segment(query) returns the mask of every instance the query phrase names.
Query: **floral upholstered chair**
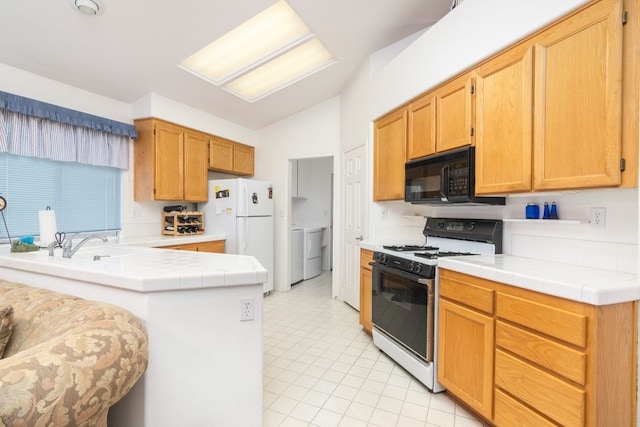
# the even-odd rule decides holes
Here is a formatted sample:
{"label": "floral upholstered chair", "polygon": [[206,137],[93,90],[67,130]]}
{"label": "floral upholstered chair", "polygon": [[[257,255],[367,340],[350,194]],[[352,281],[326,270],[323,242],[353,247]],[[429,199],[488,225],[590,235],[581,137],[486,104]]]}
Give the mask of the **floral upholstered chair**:
{"label": "floral upholstered chair", "polygon": [[128,392],[145,371],[148,359],[148,344],[146,331],[140,320],[124,309],[108,304],[86,300],[46,290],[0,280],[0,316],[5,313],[5,321],[0,320],[0,347],[2,347],[2,328],[11,328],[0,364],[0,426],[28,427],[39,426],[106,426],[108,410]]}

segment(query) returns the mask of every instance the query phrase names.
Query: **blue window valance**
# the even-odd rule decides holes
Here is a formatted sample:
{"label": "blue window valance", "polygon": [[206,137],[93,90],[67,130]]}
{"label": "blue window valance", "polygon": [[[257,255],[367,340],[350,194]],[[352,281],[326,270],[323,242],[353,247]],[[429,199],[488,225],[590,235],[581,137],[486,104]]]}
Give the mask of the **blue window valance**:
{"label": "blue window valance", "polygon": [[137,138],[137,132],[133,125],[120,122],[85,113],[39,101],[0,91],[0,108],[13,112],[50,120],[70,125],[79,126],[110,133],[116,135],[125,136],[133,138]]}

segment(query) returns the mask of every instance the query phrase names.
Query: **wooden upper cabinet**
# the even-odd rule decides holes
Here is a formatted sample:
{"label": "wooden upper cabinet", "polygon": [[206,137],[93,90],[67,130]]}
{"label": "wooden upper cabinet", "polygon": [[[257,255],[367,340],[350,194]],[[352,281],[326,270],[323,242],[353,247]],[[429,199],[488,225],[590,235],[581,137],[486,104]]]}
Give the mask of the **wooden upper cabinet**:
{"label": "wooden upper cabinet", "polygon": [[183,129],[177,126],[161,122],[157,122],[154,129],[155,141],[153,164],[153,174],[154,178],[153,199],[158,200],[183,200],[184,190],[184,183],[183,179],[184,167],[183,157],[184,135]]}
{"label": "wooden upper cabinet", "polygon": [[374,169],[373,173],[374,179],[373,187],[374,195],[374,201],[393,200],[404,200],[404,167],[406,159],[407,123],[407,110],[403,108],[395,111],[377,120],[374,125]]}
{"label": "wooden upper cabinet", "polygon": [[217,137],[211,137],[209,144],[209,168],[213,170],[232,171],[233,169],[233,142]]}
{"label": "wooden upper cabinet", "polygon": [[233,165],[234,172],[238,175],[254,176],[255,151],[255,148],[251,146],[236,144],[234,148],[234,159]]}
{"label": "wooden upper cabinet", "polygon": [[233,141],[218,137],[212,136],[210,140],[209,164],[208,169],[215,171],[237,175],[250,176],[254,175],[254,147],[238,143]]}
{"label": "wooden upper cabinet", "polygon": [[156,119],[135,120],[138,138],[134,143],[134,200],[156,200],[202,202],[207,201],[207,139],[205,135],[177,125]]}
{"label": "wooden upper cabinet", "polygon": [[184,147],[183,151],[184,161],[184,200],[204,202],[208,200],[208,158],[207,154],[208,144],[208,135],[188,130],[184,133]]}
{"label": "wooden upper cabinet", "polygon": [[407,159],[408,160],[414,159],[436,153],[436,104],[434,96],[429,92],[410,104],[407,109],[408,119]]}
{"label": "wooden upper cabinet", "polygon": [[476,134],[475,138],[476,152],[476,194],[488,194],[530,191],[532,187],[532,146],[533,114],[533,47],[518,46],[487,62],[476,70]]}
{"label": "wooden upper cabinet", "polygon": [[621,119],[622,99],[621,90],[622,68],[622,2],[618,0],[602,0],[552,27],[535,38],[535,76],[534,179],[534,189],[539,190],[618,186],[621,181],[620,161],[621,157]]}
{"label": "wooden upper cabinet", "polygon": [[458,77],[444,85],[435,91],[436,109],[436,150],[440,152],[464,146],[473,144],[473,80],[472,73],[467,73]]}

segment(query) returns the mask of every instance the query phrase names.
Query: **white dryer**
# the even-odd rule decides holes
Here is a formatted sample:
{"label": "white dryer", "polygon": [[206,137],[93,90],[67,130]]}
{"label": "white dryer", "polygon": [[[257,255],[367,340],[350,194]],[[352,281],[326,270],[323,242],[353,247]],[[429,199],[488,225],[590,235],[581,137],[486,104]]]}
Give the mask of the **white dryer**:
{"label": "white dryer", "polygon": [[322,268],[322,241],[323,227],[317,227],[315,228],[303,228],[304,238],[304,249],[303,272],[303,279],[306,280],[320,275]]}

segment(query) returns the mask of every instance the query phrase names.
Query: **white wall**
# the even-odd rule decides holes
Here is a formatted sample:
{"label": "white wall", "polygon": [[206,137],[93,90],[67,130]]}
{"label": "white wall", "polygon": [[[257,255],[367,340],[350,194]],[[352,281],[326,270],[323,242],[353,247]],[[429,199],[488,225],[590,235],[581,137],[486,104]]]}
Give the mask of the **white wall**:
{"label": "white wall", "polygon": [[[292,221],[290,209],[290,175],[289,160],[306,158],[334,156],[334,164],[335,188],[339,188],[337,183],[339,176],[339,153],[340,105],[339,98],[336,97],[260,130],[259,135],[259,145],[261,149],[256,151],[256,174],[272,182],[274,191],[274,234],[275,247],[274,252],[274,290],[289,290],[289,253],[290,225]],[[334,212],[339,212],[337,196],[334,201]],[[334,256],[334,268],[337,263]],[[339,226],[334,222],[334,227]]]}
{"label": "white wall", "polygon": [[126,123],[132,123],[131,112],[131,105],[89,92],[12,67],[0,63],[0,91],[2,91],[64,107]]}

